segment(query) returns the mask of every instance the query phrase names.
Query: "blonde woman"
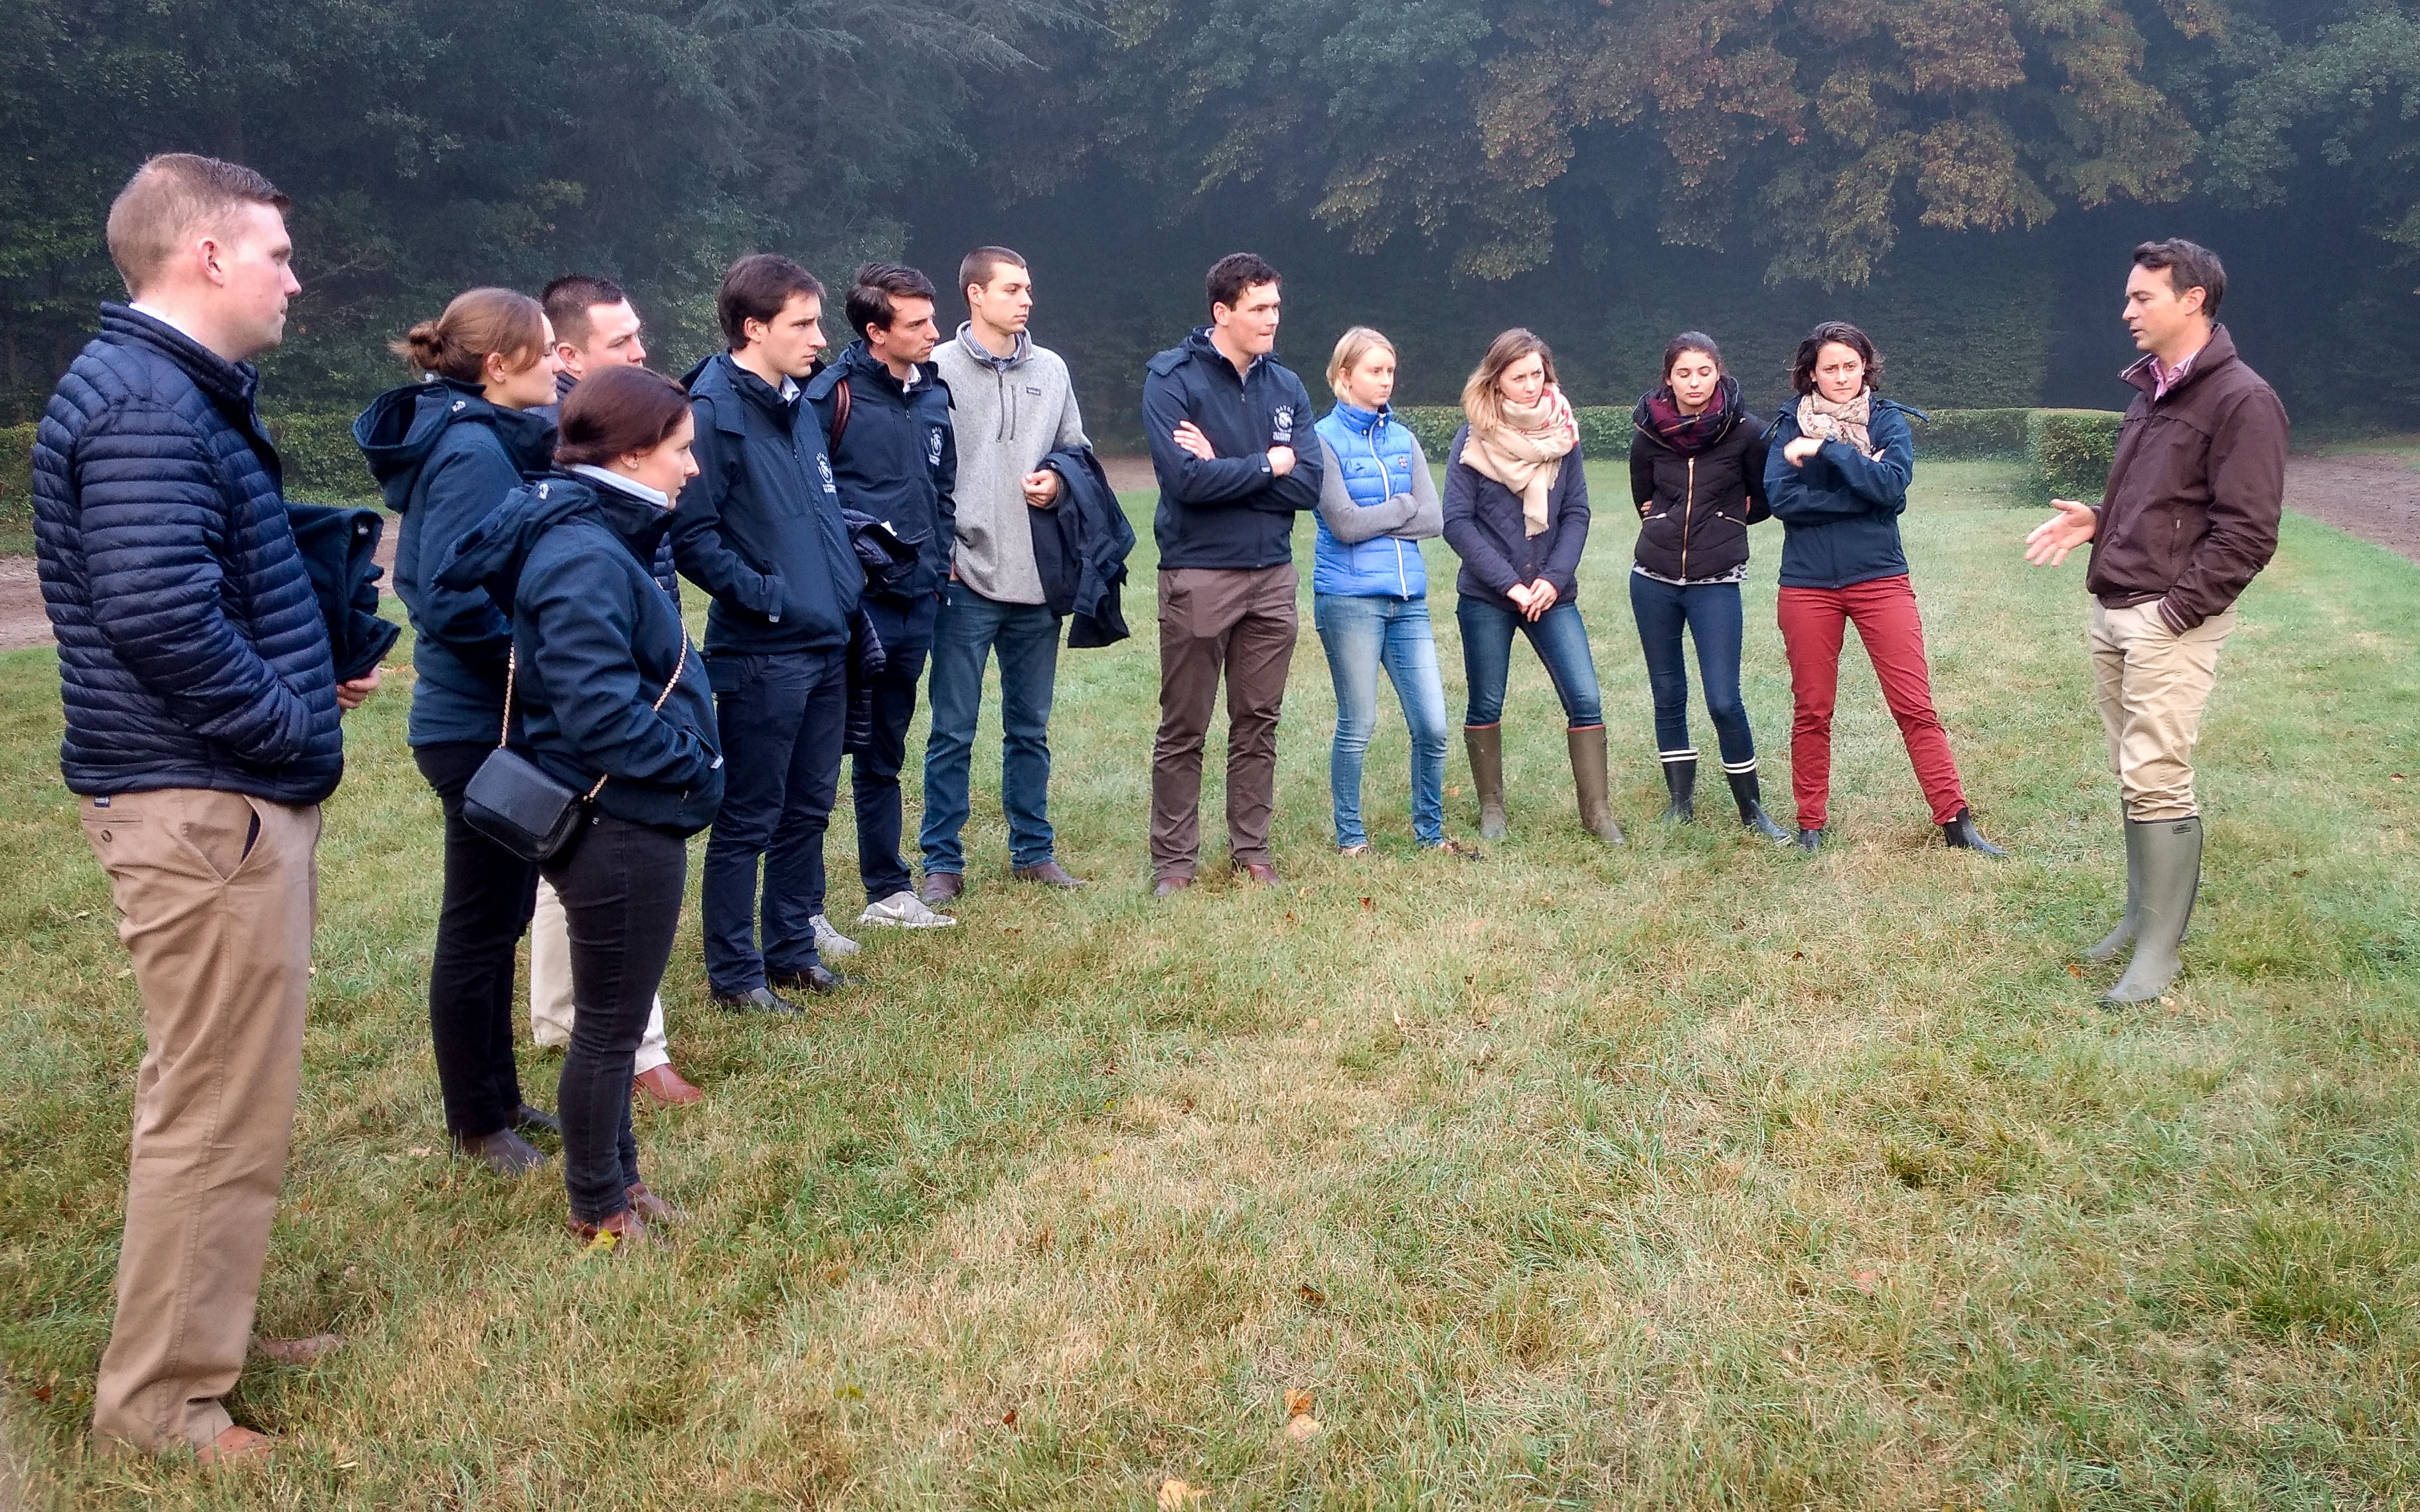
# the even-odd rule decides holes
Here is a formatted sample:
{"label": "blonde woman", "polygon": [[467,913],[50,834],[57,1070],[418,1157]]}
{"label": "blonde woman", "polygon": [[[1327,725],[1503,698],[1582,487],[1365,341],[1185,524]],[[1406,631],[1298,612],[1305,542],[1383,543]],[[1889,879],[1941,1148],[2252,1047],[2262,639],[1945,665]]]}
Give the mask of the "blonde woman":
{"label": "blonde woman", "polygon": [[1332,805],[1337,846],[1348,857],[1370,849],[1359,809],[1363,765],[1375,720],[1376,680],[1382,666],[1395,688],[1409,731],[1414,835],[1423,849],[1451,849],[1443,829],[1443,790],[1447,733],[1444,697],[1427,605],[1425,564],[1418,542],[1442,533],[1441,505],[1422,449],[1408,428],[1390,416],[1398,357],[1389,340],[1373,329],[1355,326],[1339,340],[1326,374],[1338,403],[1316,425],[1324,460],[1314,553],[1314,622],[1331,669],[1338,710],[1331,751]]}
{"label": "blonde woman", "polygon": [[1456,615],[1463,638],[1468,693],[1465,734],[1481,802],[1482,837],[1505,832],[1500,722],[1514,632],[1525,634],[1542,660],[1562,703],[1582,825],[1609,845],[1624,842],[1609,806],[1606,740],[1599,688],[1585,625],[1576,608],[1576,574],[1590,519],[1575,417],[1557,384],[1551,350],[1535,333],[1516,328],[1497,337],[1463,390],[1466,423],[1451,442],[1443,495],[1443,535],[1461,560]]}

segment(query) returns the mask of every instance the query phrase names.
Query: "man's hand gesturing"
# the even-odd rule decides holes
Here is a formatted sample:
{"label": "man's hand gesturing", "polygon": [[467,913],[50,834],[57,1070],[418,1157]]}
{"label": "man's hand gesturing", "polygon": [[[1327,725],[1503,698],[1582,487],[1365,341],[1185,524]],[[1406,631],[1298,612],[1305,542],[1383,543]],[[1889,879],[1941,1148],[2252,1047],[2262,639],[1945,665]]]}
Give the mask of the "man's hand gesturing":
{"label": "man's hand gesturing", "polygon": [[2091,506],[2071,501],[2055,499],[2051,501],[2056,514],[2031,531],[2025,538],[2025,559],[2033,564],[2058,566],[2073,549],[2091,541],[2097,532],[2098,516]]}

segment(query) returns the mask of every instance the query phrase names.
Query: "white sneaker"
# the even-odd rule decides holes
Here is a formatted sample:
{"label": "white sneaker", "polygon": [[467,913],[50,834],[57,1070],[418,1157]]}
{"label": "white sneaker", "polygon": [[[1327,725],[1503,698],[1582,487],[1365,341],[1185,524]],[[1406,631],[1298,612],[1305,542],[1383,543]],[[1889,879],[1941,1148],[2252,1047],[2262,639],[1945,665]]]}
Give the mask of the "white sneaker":
{"label": "white sneaker", "polygon": [[933,911],[910,890],[901,889],[877,903],[870,903],[860,916],[859,924],[917,928],[935,928],[952,926],[958,922],[954,918]]}
{"label": "white sneaker", "polygon": [[839,933],[824,914],[819,913],[810,918],[816,949],[820,956],[851,955],[859,952],[860,947],[857,942]]}

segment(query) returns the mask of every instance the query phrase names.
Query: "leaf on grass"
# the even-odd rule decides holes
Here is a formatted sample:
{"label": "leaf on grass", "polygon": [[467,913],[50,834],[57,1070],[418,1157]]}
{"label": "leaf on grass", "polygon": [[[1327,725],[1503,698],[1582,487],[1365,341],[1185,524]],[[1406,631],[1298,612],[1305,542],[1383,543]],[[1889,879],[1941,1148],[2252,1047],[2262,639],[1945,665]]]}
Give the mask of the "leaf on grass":
{"label": "leaf on grass", "polygon": [[1307,1388],[1288,1388],[1284,1394],[1285,1410],[1289,1419],[1310,1415],[1313,1412],[1314,1396],[1312,1391]]}
{"label": "leaf on grass", "polygon": [[1205,1495],[1205,1489],[1192,1488],[1180,1479],[1170,1477],[1162,1482],[1156,1493],[1156,1504],[1161,1512],[1179,1512]]}
{"label": "leaf on grass", "polygon": [[1005,1412],[1001,1420],[1003,1426],[1014,1427],[1016,1423],[1018,1414],[1016,1410],[1013,1408]]}
{"label": "leaf on grass", "polygon": [[1373,910],[1374,906],[1373,897],[1364,896],[1359,899],[1361,907],[1365,910]]}
{"label": "leaf on grass", "polygon": [[1859,1291],[1871,1296],[1877,1291],[1881,1279],[1877,1272],[1869,1270],[1856,1272],[1853,1278],[1853,1283]]}
{"label": "leaf on grass", "polygon": [[2067,967],[2068,974],[2072,978],[2081,979],[2084,975],[2084,970],[2080,964],[2071,964]]}
{"label": "leaf on grass", "polygon": [[1313,1310],[1323,1309],[1327,1304],[1327,1298],[1324,1291],[1310,1283],[1306,1282],[1297,1285],[1297,1297]]}
{"label": "leaf on grass", "polygon": [[2397,773],[2390,775],[2390,780],[2398,783],[2407,781],[2407,778],[2405,774]]}
{"label": "leaf on grass", "polygon": [[1297,1443],[1307,1440],[1319,1432],[1322,1427],[1314,1417],[1305,1413],[1289,1418],[1284,1430],[1286,1437],[1291,1441]]}

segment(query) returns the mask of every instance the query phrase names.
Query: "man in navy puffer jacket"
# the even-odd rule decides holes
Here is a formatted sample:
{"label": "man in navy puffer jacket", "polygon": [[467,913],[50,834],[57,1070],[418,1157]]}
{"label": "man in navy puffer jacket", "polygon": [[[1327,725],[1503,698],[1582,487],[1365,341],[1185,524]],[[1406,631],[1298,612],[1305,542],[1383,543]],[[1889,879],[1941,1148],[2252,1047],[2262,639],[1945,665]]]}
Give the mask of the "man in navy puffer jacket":
{"label": "man in navy puffer jacket", "polygon": [[233,1425],[223,1401],[243,1364],[296,1106],[315,907],[319,807],[342,776],[340,710],[359,704],[379,678],[337,685],[327,628],[284,509],[280,462],[259,422],[251,356],[278,345],[294,280],[280,193],[254,171],[175,153],[149,159],[113,203],[107,239],[133,305],[103,305],[102,329],[60,380],[39,428],[34,461],[37,544],[46,606],[59,644],[66,726],[61,766],[110,887],[141,995],[147,1046],[139,1079],[113,1331],[95,1382],[94,1433],[146,1449],[189,1448],[212,1460],[263,1448],[267,1436]]}

